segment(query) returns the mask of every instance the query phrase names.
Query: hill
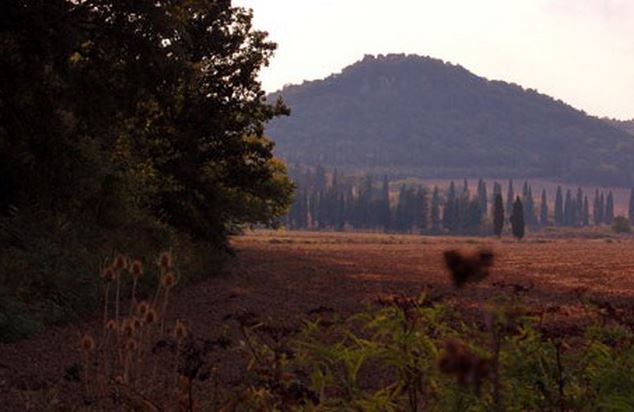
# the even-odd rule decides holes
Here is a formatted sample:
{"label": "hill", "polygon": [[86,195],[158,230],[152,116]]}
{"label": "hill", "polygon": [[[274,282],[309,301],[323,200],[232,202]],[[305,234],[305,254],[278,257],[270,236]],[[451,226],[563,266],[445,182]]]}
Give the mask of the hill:
{"label": "hill", "polygon": [[624,131],[537,91],[501,81],[492,81],[475,75],[462,67],[427,57],[400,54],[374,57],[369,56],[324,79],[286,87],[268,98],[281,96],[292,109],[291,117],[273,120],[266,131],[277,144],[277,153],[291,163],[318,164],[350,171],[367,171],[401,176],[450,177],[478,176],[499,177],[536,177],[606,185],[630,185],[634,179],[634,139]]}
{"label": "hill", "polygon": [[626,120],[608,119],[603,119],[607,122],[613,126],[618,128],[632,135],[634,135],[634,119],[630,120]]}

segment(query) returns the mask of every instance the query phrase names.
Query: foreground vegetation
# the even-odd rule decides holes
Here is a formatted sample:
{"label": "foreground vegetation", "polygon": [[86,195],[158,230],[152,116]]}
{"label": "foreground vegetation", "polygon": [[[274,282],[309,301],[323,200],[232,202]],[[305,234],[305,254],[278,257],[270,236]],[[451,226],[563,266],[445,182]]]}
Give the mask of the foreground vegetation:
{"label": "foreground vegetation", "polygon": [[289,111],[281,102],[266,104],[257,76],[276,48],[263,32],[252,29],[250,12],[227,1],[194,0],[185,2],[117,1],[53,1],[13,0],[0,3],[0,274],[0,341],[24,337],[43,325],[73,319],[95,308],[99,289],[91,273],[119,248],[145,261],[170,245],[180,255],[187,274],[208,275],[208,267],[216,267],[228,248],[227,236],[244,224],[267,224],[284,214],[293,190],[283,164],[272,156],[272,142],[263,135],[265,122]]}
{"label": "foreground vegetation", "polygon": [[[273,323],[255,313],[242,311],[226,317],[227,334],[212,340],[196,339],[184,319],[168,326],[165,320],[168,310],[169,292],[179,277],[170,254],[165,253],[157,260],[156,292],[150,293],[148,301],[138,300],[133,286],[131,300],[119,297],[120,284],[133,283],[144,267],[119,255],[102,273],[105,295],[103,331],[99,339],[84,334],[79,345],[84,360],[75,373],[83,381],[86,401],[90,408],[141,407],[149,410],[302,411],[571,411],[628,411],[634,407],[634,379],[630,372],[634,364],[634,313],[579,294],[584,310],[581,318],[569,318],[558,305],[537,309],[522,302],[532,287],[508,283],[482,306],[468,312],[460,303],[463,293],[488,277],[495,257],[488,249],[469,256],[450,249],[444,253],[445,264],[455,291],[441,294],[428,287],[418,294],[383,297],[355,315],[343,317],[330,307],[319,306],[307,312],[301,325]],[[226,351],[239,352],[247,360],[239,378],[228,385],[217,372]],[[203,384],[207,389],[202,392],[194,389]]]}

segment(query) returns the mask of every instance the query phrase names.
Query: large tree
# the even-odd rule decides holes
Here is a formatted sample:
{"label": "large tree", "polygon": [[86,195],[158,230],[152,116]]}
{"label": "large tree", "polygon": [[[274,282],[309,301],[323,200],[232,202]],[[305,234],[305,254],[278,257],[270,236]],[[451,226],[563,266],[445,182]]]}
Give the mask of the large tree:
{"label": "large tree", "polygon": [[260,68],[267,64],[275,48],[263,32],[252,29],[252,12],[231,5],[231,1],[65,0],[47,1],[10,0],[0,5],[0,186],[3,210],[37,208],[74,220],[82,219],[100,226],[117,227],[127,224],[135,209],[195,238],[223,243],[228,231],[242,223],[271,222],[286,210],[292,189],[283,164],[272,157],[273,143],[263,136],[264,124],[274,116],[289,112],[281,102],[267,103],[257,77]]}

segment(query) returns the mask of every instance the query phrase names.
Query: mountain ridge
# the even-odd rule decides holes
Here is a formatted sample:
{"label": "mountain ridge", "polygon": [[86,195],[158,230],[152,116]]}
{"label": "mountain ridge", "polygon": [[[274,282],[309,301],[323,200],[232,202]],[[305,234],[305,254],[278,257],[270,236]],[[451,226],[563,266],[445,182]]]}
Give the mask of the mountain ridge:
{"label": "mountain ridge", "polygon": [[630,135],[616,127],[556,99],[512,83],[479,77],[461,66],[418,55],[391,54],[375,56],[367,55],[361,60],[326,78],[289,86],[269,95],[269,99],[281,96],[291,108],[291,117],[273,120],[266,131],[277,144],[276,153],[291,163],[317,164],[344,169],[394,174],[433,177],[487,176],[492,177],[544,177],[592,183],[630,185],[634,174],[634,140]]}

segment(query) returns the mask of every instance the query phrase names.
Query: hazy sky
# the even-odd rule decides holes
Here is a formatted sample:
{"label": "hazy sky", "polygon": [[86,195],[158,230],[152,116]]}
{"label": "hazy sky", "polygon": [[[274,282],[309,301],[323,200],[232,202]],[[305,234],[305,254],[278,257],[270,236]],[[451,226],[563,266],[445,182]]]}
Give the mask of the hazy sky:
{"label": "hazy sky", "polygon": [[364,54],[413,53],[435,57],[460,65],[480,76],[514,82],[550,95],[594,115],[627,119],[634,118],[634,0],[234,0],[234,4],[254,9],[256,28],[268,31],[271,39],[278,43],[278,49],[271,65],[263,70],[261,77],[265,90],[273,91],[288,83],[295,83],[325,77],[362,58]]}

